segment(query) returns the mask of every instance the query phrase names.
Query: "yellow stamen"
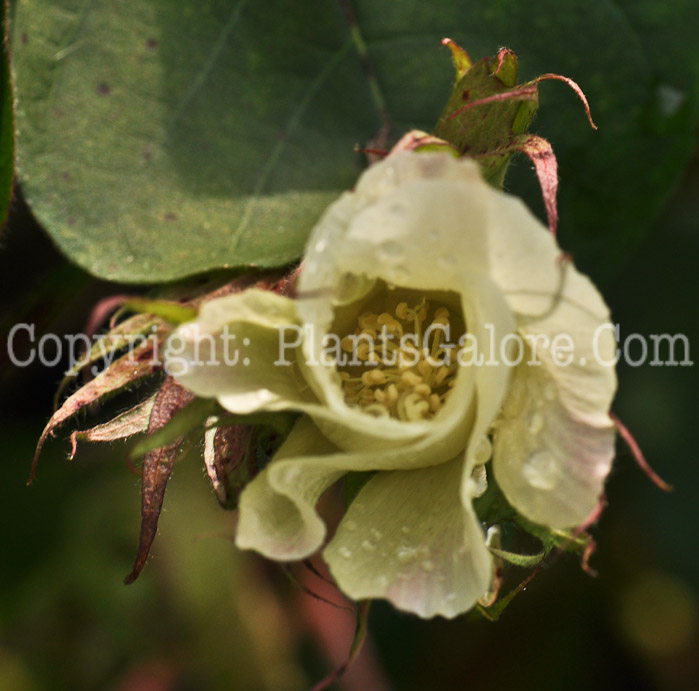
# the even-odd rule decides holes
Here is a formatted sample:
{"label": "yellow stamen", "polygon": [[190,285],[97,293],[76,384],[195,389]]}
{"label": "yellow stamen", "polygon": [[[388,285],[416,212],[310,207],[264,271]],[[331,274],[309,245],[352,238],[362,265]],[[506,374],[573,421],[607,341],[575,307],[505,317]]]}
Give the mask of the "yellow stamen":
{"label": "yellow stamen", "polygon": [[[347,365],[348,371],[340,370],[340,381],[344,390],[346,403],[374,416],[389,416],[405,421],[419,421],[433,418],[441,409],[455,382],[457,368],[455,364],[435,366],[434,359],[449,354],[442,346],[445,339],[445,329],[450,328],[450,312],[446,307],[437,305],[433,311],[424,296],[418,303],[411,306],[405,301],[398,303],[392,314],[387,311],[361,313],[354,332],[346,335],[341,341],[341,350],[352,355]],[[425,323],[435,327],[425,336]],[[378,338],[386,333],[390,338]],[[410,336],[409,340],[402,340],[406,335]]]}

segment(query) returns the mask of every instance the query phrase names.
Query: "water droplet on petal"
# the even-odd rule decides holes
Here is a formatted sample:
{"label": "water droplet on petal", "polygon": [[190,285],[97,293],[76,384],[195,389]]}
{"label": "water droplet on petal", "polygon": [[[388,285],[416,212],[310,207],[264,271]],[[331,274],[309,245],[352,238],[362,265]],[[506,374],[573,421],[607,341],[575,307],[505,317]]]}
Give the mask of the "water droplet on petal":
{"label": "water droplet on petal", "polygon": [[357,523],[353,520],[349,520],[345,521],[345,527],[348,531],[352,531],[356,530],[357,527]]}
{"label": "water droplet on petal", "polygon": [[456,594],[452,592],[453,593],[448,593],[445,597],[446,601],[448,602],[452,602],[456,600]]}
{"label": "water droplet on petal", "polygon": [[382,532],[374,528],[373,527],[370,531],[371,536],[377,541],[381,540],[383,536]]}
{"label": "water droplet on petal", "polygon": [[352,557],[352,551],[346,547],[340,547],[338,550],[339,554],[343,557],[348,559]]}
{"label": "water droplet on petal", "polygon": [[531,435],[538,435],[544,427],[545,421],[543,415],[535,411],[532,415],[529,421],[528,430]]}
{"label": "water droplet on petal", "polygon": [[320,239],[315,243],[314,248],[315,251],[320,254],[324,251],[327,245],[326,241],[324,239]]}
{"label": "water droplet on petal", "polygon": [[372,552],[376,550],[376,545],[369,540],[364,540],[361,545],[363,550],[367,551]]}
{"label": "water droplet on petal", "polygon": [[532,453],[522,467],[522,471],[525,478],[530,485],[538,489],[547,490],[553,489],[557,483],[560,470],[552,453],[547,450],[539,450]]}
{"label": "water droplet on petal", "polygon": [[424,560],[421,564],[421,568],[426,572],[430,572],[434,571],[435,567],[434,561],[430,560]]}
{"label": "water droplet on petal", "polygon": [[400,546],[397,551],[397,557],[399,562],[405,564],[413,562],[417,558],[418,554],[416,549],[412,547],[406,546]]}
{"label": "water droplet on petal", "polygon": [[410,527],[406,525],[407,526],[402,526],[401,531],[404,534],[409,534],[411,529],[410,528]]}

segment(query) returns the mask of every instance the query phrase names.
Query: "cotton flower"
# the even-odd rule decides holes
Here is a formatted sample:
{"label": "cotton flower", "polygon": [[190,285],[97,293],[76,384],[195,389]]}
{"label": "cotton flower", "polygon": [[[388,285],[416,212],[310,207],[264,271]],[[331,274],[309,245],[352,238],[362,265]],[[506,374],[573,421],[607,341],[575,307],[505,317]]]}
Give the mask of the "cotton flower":
{"label": "cotton flower", "polygon": [[[312,233],[307,246],[296,299],[253,290],[204,303],[197,320],[180,327],[171,340],[167,365],[180,382],[200,396],[216,397],[224,408],[237,414],[290,410],[303,414],[278,453],[242,493],[236,544],[280,561],[304,559],[322,548],[328,535],[314,505],[326,489],[349,472],[365,472],[368,478],[322,553],[339,587],[352,599],[387,598],[397,607],[424,616],[452,617],[469,610],[491,585],[493,562],[471,502],[483,489],[483,466],[488,462],[509,503],[529,520],[560,530],[580,525],[597,504],[613,457],[614,431],[608,412],[617,382],[611,363],[615,348],[608,309],[591,282],[565,260],[550,233],[519,200],[485,184],[475,163],[443,154],[401,152],[367,169],[354,188],[330,206]],[[233,341],[240,352],[236,364],[224,358]],[[558,335],[567,346],[562,354],[549,346]]]}

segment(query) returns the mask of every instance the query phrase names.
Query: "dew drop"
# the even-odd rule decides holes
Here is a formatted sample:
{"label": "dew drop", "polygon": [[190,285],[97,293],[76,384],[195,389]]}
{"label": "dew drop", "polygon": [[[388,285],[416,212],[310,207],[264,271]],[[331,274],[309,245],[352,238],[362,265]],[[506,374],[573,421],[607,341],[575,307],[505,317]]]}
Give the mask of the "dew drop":
{"label": "dew drop", "polygon": [[446,601],[449,602],[454,602],[456,599],[456,593],[451,592],[453,593],[448,593],[445,597]]}
{"label": "dew drop", "polygon": [[542,430],[544,426],[545,422],[543,415],[535,411],[532,415],[529,421],[528,428],[530,435],[538,435]]}
{"label": "dew drop", "polygon": [[430,572],[434,571],[435,567],[435,565],[433,561],[428,559],[421,562],[421,568],[426,572]]}
{"label": "dew drop", "polygon": [[415,548],[407,546],[400,546],[397,551],[397,555],[398,561],[404,564],[407,564],[415,561],[418,555],[417,551]]}
{"label": "dew drop", "polygon": [[538,489],[547,490],[553,489],[556,485],[558,481],[559,470],[554,457],[548,450],[539,450],[532,453],[524,464],[522,470],[524,477],[530,485]]}
{"label": "dew drop", "polygon": [[349,548],[345,547],[340,547],[338,551],[341,556],[348,559],[352,557],[352,552]]}
{"label": "dew drop", "polygon": [[375,528],[371,528],[370,531],[371,536],[377,541],[381,540],[383,536],[383,533]]}
{"label": "dew drop", "polygon": [[409,526],[405,525],[406,526],[402,526],[401,531],[404,534],[409,534],[411,530]]}
{"label": "dew drop", "polygon": [[357,523],[353,520],[350,519],[345,522],[345,527],[348,531],[352,531],[356,530],[357,526]]}
{"label": "dew drop", "polygon": [[325,239],[319,239],[315,244],[314,248],[316,252],[320,254],[321,253],[326,249],[327,244]]}
{"label": "dew drop", "polygon": [[369,540],[364,540],[362,543],[362,547],[365,551],[372,552],[376,550],[376,545]]}

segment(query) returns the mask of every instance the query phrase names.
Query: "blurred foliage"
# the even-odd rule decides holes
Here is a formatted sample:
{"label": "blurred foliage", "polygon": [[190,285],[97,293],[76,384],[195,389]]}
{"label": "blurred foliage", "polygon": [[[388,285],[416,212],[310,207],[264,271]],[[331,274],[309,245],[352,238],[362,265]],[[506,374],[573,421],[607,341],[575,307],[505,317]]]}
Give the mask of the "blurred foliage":
{"label": "blurred foliage", "polygon": [[[392,140],[410,128],[432,129],[449,94],[452,76],[448,51],[439,45],[444,35],[455,39],[477,60],[506,45],[518,53],[523,78],[553,71],[576,79],[585,90],[600,130],[591,132],[576,98],[560,85],[545,85],[537,130],[555,146],[563,182],[560,199],[561,223],[579,257],[611,265],[642,234],[686,164],[696,134],[699,57],[691,41],[674,40],[699,23],[699,8],[693,0],[676,0],[670,12],[660,0],[619,4],[610,0],[540,0],[536,3],[517,0],[357,0],[354,4],[357,26],[349,25],[342,11],[348,2],[270,0],[260,3],[219,0],[157,0],[147,3],[70,0],[16,0],[12,46],[17,108],[19,174],[32,209],[68,257],[99,277],[136,282],[164,281],[215,268],[249,264],[280,265],[300,255],[307,233],[327,203],[354,183],[362,163],[352,147],[366,145],[390,122]],[[509,184],[538,208],[537,182],[519,176]],[[372,62],[375,81],[364,74],[366,56]],[[603,255],[597,249],[602,237],[608,245]]]}

